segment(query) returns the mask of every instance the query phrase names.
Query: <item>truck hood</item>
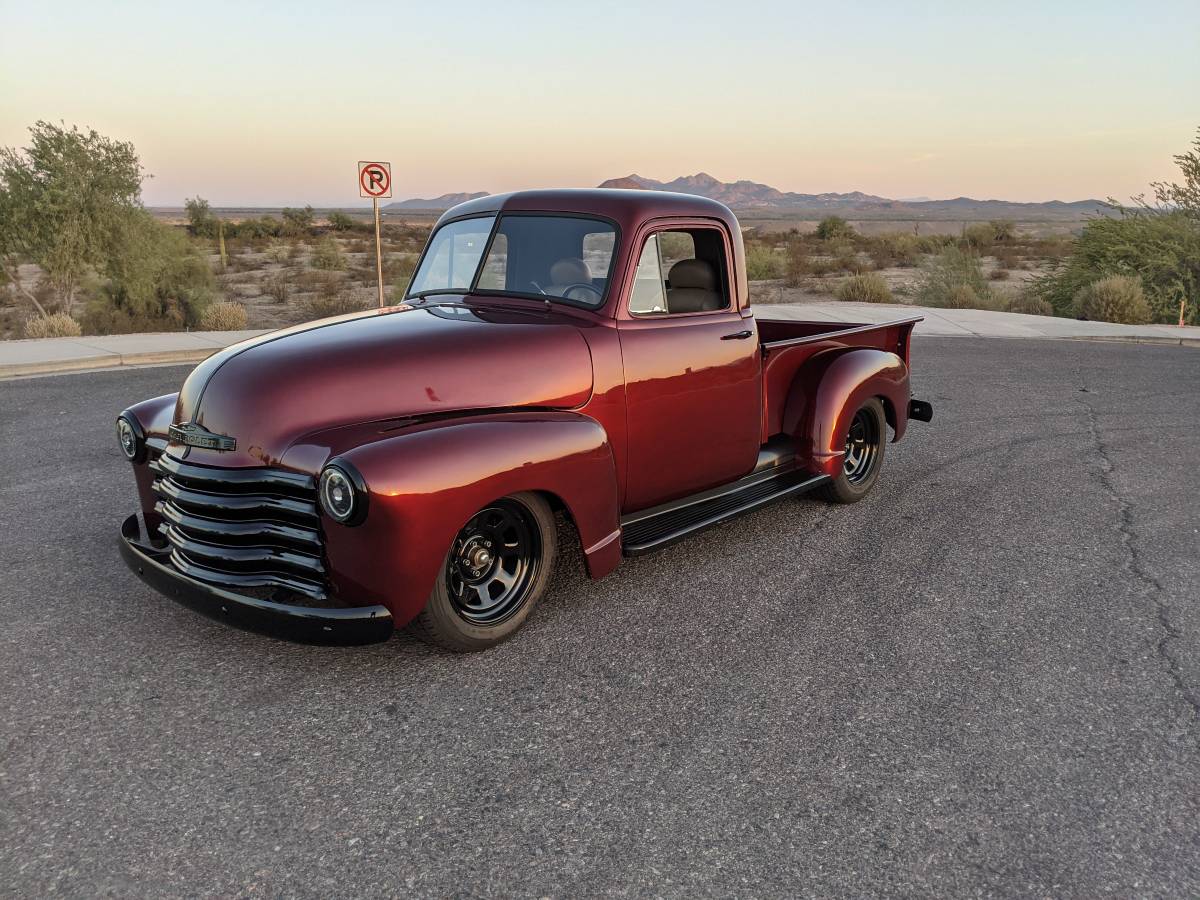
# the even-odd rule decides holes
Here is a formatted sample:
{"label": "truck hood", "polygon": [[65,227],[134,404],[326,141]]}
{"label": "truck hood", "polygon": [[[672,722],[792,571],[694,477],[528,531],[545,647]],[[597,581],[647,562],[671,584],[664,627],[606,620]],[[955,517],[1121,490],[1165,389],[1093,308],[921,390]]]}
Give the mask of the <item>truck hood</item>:
{"label": "truck hood", "polygon": [[225,466],[276,465],[290,445],[305,435],[346,425],[480,409],[580,407],[591,395],[593,380],[590,352],[576,319],[552,312],[451,302],[415,307],[399,307],[308,323],[235,345],[205,360],[189,375],[178,397],[173,422],[178,425],[194,425],[236,441],[236,448],[222,451],[172,444],[172,451],[198,463]]}

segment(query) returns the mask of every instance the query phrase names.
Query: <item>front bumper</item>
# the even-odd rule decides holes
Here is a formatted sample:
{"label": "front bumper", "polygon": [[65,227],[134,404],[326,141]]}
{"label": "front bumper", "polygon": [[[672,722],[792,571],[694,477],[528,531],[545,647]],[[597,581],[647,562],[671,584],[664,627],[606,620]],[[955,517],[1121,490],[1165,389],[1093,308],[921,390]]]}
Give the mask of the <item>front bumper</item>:
{"label": "front bumper", "polygon": [[138,516],[134,513],[122,523],[120,548],[124,562],[147,584],[166,596],[199,613],[242,629],[308,643],[337,644],[362,644],[386,640],[395,629],[391,612],[381,605],[350,608],[328,608],[287,605],[243,595],[184,576],[169,563],[169,550],[156,548],[143,539]]}

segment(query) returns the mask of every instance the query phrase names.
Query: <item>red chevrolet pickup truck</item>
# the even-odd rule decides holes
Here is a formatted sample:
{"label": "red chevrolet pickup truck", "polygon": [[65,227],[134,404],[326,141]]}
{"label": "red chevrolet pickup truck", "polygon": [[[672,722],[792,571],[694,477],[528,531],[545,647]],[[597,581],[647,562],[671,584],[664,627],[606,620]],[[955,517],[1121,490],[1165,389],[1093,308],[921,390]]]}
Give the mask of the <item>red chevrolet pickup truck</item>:
{"label": "red chevrolet pickup truck", "polygon": [[133,466],[141,507],[123,523],[121,548],[126,562],[147,584],[197,611],[245,628],[313,641],[357,643],[386,639],[398,625],[456,651],[487,648],[521,627],[548,585],[557,553],[556,512],[574,525],[590,577],[602,578],[626,556],[649,552],[780,498],[812,490],[831,503],[853,503],[868,493],[879,476],[888,435],[899,441],[910,419],[931,420],[931,406],[910,397],[908,360],[915,317],[880,325],[759,319],[750,308],[741,231],[731,210],[709,199],[658,192],[591,190],[526,192],[475,199],[446,212],[433,231],[401,305],[298,325],[232,346],[197,365],[178,392],[130,406],[116,420],[120,447]]}

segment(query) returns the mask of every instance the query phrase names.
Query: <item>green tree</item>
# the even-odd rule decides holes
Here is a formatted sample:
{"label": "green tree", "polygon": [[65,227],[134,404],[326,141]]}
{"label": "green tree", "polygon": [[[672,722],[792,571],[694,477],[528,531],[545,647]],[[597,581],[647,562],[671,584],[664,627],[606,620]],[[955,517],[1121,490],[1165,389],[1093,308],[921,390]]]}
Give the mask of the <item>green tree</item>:
{"label": "green tree", "polygon": [[282,209],[283,226],[286,234],[295,235],[305,234],[311,231],[314,223],[314,210],[310,204],[301,209],[287,208]]}
{"label": "green tree", "polygon": [[1189,218],[1200,221],[1200,129],[1197,129],[1197,136],[1192,145],[1192,149],[1173,158],[1184,176],[1183,185],[1169,182],[1154,182],[1151,186],[1160,209],[1177,211]]}
{"label": "green tree", "polygon": [[328,218],[330,227],[336,231],[348,231],[353,230],[355,223],[353,219],[348,215],[342,212],[336,211],[330,213]]}
{"label": "green tree", "polygon": [[1147,201],[1144,195],[1133,198],[1133,204],[1128,206],[1110,198],[1115,215],[1093,219],[1085,226],[1070,257],[1055,270],[1035,282],[1032,289],[1060,315],[1074,315],[1076,298],[1089,286],[1111,276],[1131,276],[1139,279],[1154,322],[1200,324],[1200,129],[1190,151],[1173,157],[1181,170],[1184,183],[1152,182],[1153,201]]}
{"label": "green tree", "polygon": [[19,290],[43,316],[47,310],[17,279],[17,266],[24,261],[40,265],[63,307],[70,314],[78,287],[90,269],[103,267],[122,224],[132,213],[141,211],[140,193],[143,171],[132,143],[111,140],[93,131],[40,121],[30,128],[30,145],[24,149],[0,148],[0,265]]}
{"label": "green tree", "polygon": [[201,237],[214,237],[218,230],[218,223],[211,211],[207,200],[198,196],[185,200],[185,207],[189,230],[194,235]]}
{"label": "green tree", "polygon": [[856,235],[854,228],[843,218],[836,216],[827,216],[818,223],[815,233],[819,239],[831,241],[836,239],[851,238]]}

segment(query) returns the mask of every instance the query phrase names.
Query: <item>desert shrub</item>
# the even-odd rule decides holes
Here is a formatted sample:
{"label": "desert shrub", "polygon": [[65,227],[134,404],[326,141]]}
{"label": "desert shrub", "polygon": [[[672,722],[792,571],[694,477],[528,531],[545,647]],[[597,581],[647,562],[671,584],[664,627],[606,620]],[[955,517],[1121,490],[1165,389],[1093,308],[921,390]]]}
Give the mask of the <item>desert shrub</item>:
{"label": "desert shrub", "polygon": [[341,270],[346,268],[346,259],[335,239],[325,237],[315,241],[310,259],[310,265],[314,268],[324,270]]}
{"label": "desert shrub", "polygon": [[823,277],[834,272],[841,271],[841,267],[835,260],[823,257],[810,259],[808,266],[809,272],[816,277]]}
{"label": "desert shrub", "polygon": [[247,328],[248,319],[246,309],[242,304],[226,301],[220,301],[210,305],[199,318],[198,329],[206,331],[228,331],[243,330]]}
{"label": "desert shrub", "polygon": [[276,239],[271,239],[267,245],[265,252],[266,258],[270,261],[282,265],[289,259],[290,250],[290,246],[287,242]]}
{"label": "desert shrub", "polygon": [[995,220],[985,223],[972,224],[963,229],[962,242],[965,246],[980,249],[990,248],[993,244],[1012,242],[1016,236],[1015,224],[1009,221],[1001,220]]}
{"label": "desert shrub", "polygon": [[1022,291],[1007,300],[1006,308],[1009,312],[1035,315],[1050,316],[1055,313],[1049,303],[1032,291]]}
{"label": "desert shrub", "polygon": [[813,273],[812,260],[802,246],[790,245],[785,261],[785,275],[790,285],[794,286],[800,284],[805,278]]}
{"label": "desert shrub", "polygon": [[46,316],[35,316],[26,320],[23,331],[26,338],[43,338],[76,337],[82,334],[80,323],[65,313],[56,313]]}
{"label": "desert shrub", "polygon": [[290,294],[290,283],[288,278],[285,273],[280,272],[266,279],[264,283],[264,291],[269,296],[277,303],[286,303]]}
{"label": "desert shrub", "polygon": [[888,232],[874,237],[869,241],[868,252],[877,268],[898,267],[911,267],[919,264],[920,250],[918,238],[914,235],[902,232]]}
{"label": "desert shrub", "polygon": [[873,263],[869,260],[863,260],[856,251],[851,251],[839,254],[833,261],[839,271],[855,274],[861,274],[873,270]]}
{"label": "desert shrub", "polygon": [[1151,322],[1177,322],[1181,300],[1185,305],[1185,321],[1195,324],[1200,320],[1200,223],[1181,212],[1124,209],[1119,216],[1095,218],[1087,223],[1075,244],[1075,251],[1053,271],[1037,280],[1035,286],[1040,296],[1052,305],[1057,315],[1074,315],[1076,298],[1084,288],[1110,275],[1126,275],[1140,280]]}
{"label": "desert shrub", "polygon": [[354,229],[355,223],[353,219],[348,215],[342,212],[334,211],[329,214],[328,219],[330,228],[336,231],[350,231]]}
{"label": "desert shrub", "polygon": [[292,208],[284,208],[281,213],[283,221],[283,233],[290,235],[299,235],[311,233],[315,218],[314,211],[311,206],[306,206],[300,209]]}
{"label": "desert shrub", "polygon": [[957,239],[954,236],[946,234],[933,234],[931,235],[921,235],[917,236],[917,243],[918,251],[922,254],[934,254],[939,253],[946,248],[957,243]]}
{"label": "desert shrub", "polygon": [[970,285],[959,283],[950,286],[945,293],[939,296],[936,301],[925,301],[930,305],[948,309],[978,309],[987,305],[976,291]]}
{"label": "desert shrub", "polygon": [[995,257],[997,261],[997,266],[1002,269],[1012,269],[1018,266],[1020,259],[1018,253],[1014,250],[1010,248],[1002,248],[995,251]]}
{"label": "desert shrub", "polygon": [[349,292],[343,290],[328,294],[322,293],[315,297],[307,300],[302,305],[302,310],[308,319],[315,319],[326,318],[361,311],[367,308],[365,303],[354,298]]}
{"label": "desert shrub", "polygon": [[827,216],[818,223],[815,233],[819,239],[827,241],[839,239],[851,238],[857,234],[854,228],[843,218],[836,216]]}
{"label": "desert shrub", "polygon": [[838,300],[877,303],[887,303],[892,301],[892,293],[885,279],[878,273],[868,273],[853,275],[840,282],[834,292]]}
{"label": "desert shrub", "polygon": [[978,255],[949,245],[940,253],[924,262],[922,277],[917,296],[922,305],[945,308],[979,308],[990,300],[990,293],[983,274]]}
{"label": "desert shrub", "polygon": [[1150,321],[1151,311],[1139,279],[1131,276],[1116,275],[1103,278],[1081,288],[1074,300],[1074,310],[1077,316],[1086,320],[1131,324],[1143,324]]}
{"label": "desert shrub", "polygon": [[746,246],[746,268],[748,280],[764,280],[780,278],[785,274],[785,261],[782,255],[775,253],[771,247],[757,242],[752,242]]}
{"label": "desert shrub", "polygon": [[226,223],[227,236],[250,240],[259,240],[271,237],[278,237],[283,234],[283,224],[272,216],[264,216],[257,218],[250,218],[237,223]]}

